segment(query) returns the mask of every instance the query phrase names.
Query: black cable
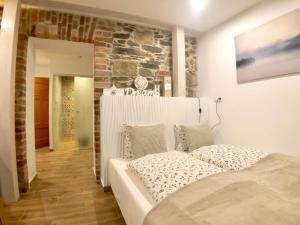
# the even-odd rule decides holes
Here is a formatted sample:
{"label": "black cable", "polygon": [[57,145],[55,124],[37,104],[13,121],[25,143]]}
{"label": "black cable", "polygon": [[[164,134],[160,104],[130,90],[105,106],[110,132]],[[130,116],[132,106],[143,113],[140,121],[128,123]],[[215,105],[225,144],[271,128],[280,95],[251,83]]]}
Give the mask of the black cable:
{"label": "black cable", "polygon": [[218,107],[219,103],[220,103],[218,99],[215,103],[215,111],[217,116],[219,120],[211,129],[213,130],[215,128],[219,125],[221,124],[222,120],[220,114],[219,116]]}
{"label": "black cable", "polygon": [[200,99],[198,96],[198,100],[199,112],[199,124],[201,120],[202,109],[201,108],[201,104]]}

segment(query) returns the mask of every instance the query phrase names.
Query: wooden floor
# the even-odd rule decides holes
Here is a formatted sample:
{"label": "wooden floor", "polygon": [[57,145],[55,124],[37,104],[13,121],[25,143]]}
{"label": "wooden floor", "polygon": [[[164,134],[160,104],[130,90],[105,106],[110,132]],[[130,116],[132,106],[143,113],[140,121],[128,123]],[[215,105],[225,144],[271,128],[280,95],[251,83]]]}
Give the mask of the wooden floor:
{"label": "wooden floor", "polygon": [[101,187],[96,184],[92,169],[93,161],[93,154],[91,150],[83,150],[79,151],[72,148],[70,144],[66,144],[51,153],[48,149],[42,149],[37,152],[37,160],[38,176],[33,182],[29,193],[21,195],[20,199],[17,203],[6,205],[4,209],[6,225],[126,225],[112,193],[104,193]]}

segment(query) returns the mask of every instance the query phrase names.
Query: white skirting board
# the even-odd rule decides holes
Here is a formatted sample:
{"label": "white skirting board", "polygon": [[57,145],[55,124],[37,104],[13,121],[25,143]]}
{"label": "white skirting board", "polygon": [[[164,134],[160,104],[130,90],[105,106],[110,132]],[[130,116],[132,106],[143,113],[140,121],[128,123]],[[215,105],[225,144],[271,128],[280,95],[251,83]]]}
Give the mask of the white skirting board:
{"label": "white skirting board", "polygon": [[[154,124],[163,123],[166,125],[168,132],[168,137],[172,148],[174,148],[173,124],[186,124],[199,122],[199,98],[171,97],[147,97],[125,96],[102,96],[101,99],[100,109],[101,121],[101,181],[103,186],[110,186],[107,169],[109,159],[120,157],[121,145],[121,135],[123,124]],[[205,112],[205,106],[201,104],[202,111]]]}

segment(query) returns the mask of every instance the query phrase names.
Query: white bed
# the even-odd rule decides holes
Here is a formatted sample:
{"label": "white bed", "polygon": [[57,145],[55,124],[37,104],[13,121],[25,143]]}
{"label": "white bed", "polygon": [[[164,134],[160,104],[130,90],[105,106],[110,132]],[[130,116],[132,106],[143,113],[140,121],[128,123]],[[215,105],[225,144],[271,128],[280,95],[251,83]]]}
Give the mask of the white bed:
{"label": "white bed", "polygon": [[[140,179],[127,169],[126,161],[122,159],[117,159],[121,156],[120,152],[122,144],[121,134],[124,124],[157,124],[161,123],[165,124],[168,130],[173,131],[174,124],[190,124],[199,122],[199,99],[195,98],[175,97],[146,97],[124,96],[102,96],[100,105],[101,117],[101,178],[102,186],[106,187],[110,185],[121,210],[127,225],[142,225],[144,219],[147,214],[156,204],[144,186]],[[169,132],[169,137],[171,142],[175,142],[173,133]],[[208,113],[202,113],[202,119],[206,120]],[[206,107],[201,102],[201,107],[205,111]]]}
{"label": "white bed", "polygon": [[150,210],[154,207],[155,203],[150,196],[140,180],[133,174],[127,169],[127,161],[123,159],[110,159],[109,164],[108,173],[114,195],[119,205],[127,225],[142,225],[145,217]]}

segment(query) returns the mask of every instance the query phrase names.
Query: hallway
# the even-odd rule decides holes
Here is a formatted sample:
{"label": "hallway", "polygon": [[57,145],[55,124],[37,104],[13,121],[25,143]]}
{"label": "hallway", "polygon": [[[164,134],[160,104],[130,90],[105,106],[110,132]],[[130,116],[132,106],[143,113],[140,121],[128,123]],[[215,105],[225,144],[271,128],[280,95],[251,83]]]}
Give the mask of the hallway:
{"label": "hallway", "polygon": [[103,225],[126,225],[112,193],[104,193],[101,187],[97,185],[92,171],[93,153],[91,150],[83,150],[79,151],[73,148],[71,144],[67,143],[51,153],[48,149],[41,149],[37,151],[37,159],[38,175],[32,183],[30,192],[21,195],[20,200],[16,203],[5,206],[6,225]]}

